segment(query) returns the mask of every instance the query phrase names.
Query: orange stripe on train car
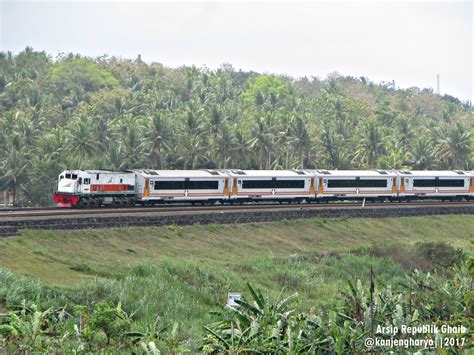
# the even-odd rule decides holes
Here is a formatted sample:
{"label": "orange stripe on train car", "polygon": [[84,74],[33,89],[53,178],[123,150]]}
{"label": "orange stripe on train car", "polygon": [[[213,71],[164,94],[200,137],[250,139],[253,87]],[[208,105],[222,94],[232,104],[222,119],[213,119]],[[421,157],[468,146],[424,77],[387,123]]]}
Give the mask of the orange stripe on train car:
{"label": "orange stripe on train car", "polygon": [[310,191],[309,193],[312,195],[315,195],[315,178],[311,178]]}
{"label": "orange stripe on train car", "polygon": [[323,185],[323,179],[321,178],[319,178],[319,181],[318,194],[324,194]]}
{"label": "orange stripe on train car", "polygon": [[237,187],[237,179],[235,176],[233,179],[232,194],[234,196],[236,196],[238,192]]}
{"label": "orange stripe on train car", "polygon": [[228,196],[229,191],[228,190],[229,180],[227,177],[225,180],[224,192],[223,193],[224,196]]}
{"label": "orange stripe on train car", "polygon": [[145,180],[144,193],[144,197],[149,197],[150,195],[149,178],[146,178]]}

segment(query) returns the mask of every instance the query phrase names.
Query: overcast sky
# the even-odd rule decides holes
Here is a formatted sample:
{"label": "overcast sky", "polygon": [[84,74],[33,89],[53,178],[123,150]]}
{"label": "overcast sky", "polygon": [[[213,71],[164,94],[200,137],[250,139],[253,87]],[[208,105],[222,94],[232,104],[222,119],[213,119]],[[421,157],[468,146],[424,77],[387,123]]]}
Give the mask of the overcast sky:
{"label": "overcast sky", "polygon": [[398,87],[436,87],[436,73],[440,74],[441,92],[456,96],[463,100],[473,100],[473,1],[417,2],[273,2],[234,3],[226,2],[180,2],[176,3],[124,1],[30,1],[0,0],[0,50],[18,52],[28,46],[56,55],[61,52],[72,52],[90,56],[111,55],[135,59],[139,53],[146,62],[156,61],[172,67],[192,64],[216,68],[223,63],[233,64],[234,68],[259,72],[287,74],[295,77],[314,76],[324,77],[334,71],[344,75],[365,76],[374,81],[395,81]]}

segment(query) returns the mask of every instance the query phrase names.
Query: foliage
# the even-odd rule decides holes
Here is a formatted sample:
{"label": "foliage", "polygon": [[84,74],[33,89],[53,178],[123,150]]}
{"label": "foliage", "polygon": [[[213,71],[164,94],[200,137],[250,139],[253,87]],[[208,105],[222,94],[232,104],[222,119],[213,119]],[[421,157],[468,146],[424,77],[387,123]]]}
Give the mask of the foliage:
{"label": "foliage", "polygon": [[49,205],[58,173],[63,169],[90,168],[123,169],[138,167],[172,169],[225,168],[283,169],[304,168],[339,168],[473,169],[474,120],[471,104],[447,96],[441,97],[421,89],[396,90],[384,84],[376,84],[365,78],[343,77],[333,73],[325,80],[304,78],[296,79],[278,75],[265,75],[236,71],[228,64],[214,71],[194,67],[168,68],[156,63],[106,57],[88,58],[72,54],[60,56],[54,61],[46,53],[27,48],[18,54],[0,52],[0,191],[10,191],[17,205]]}
{"label": "foliage", "polygon": [[417,243],[417,254],[422,257],[428,260],[434,264],[438,267],[445,268],[458,264],[466,260],[466,255],[464,251],[460,248],[455,248],[448,244],[444,242],[427,242],[423,243]]}
{"label": "foliage", "polygon": [[[276,278],[285,289],[278,294],[270,291],[263,292],[248,284],[238,307],[227,307],[220,311],[230,284],[240,290],[243,284],[214,267],[193,263],[188,264],[168,262],[160,268],[147,263],[138,265],[128,274],[117,280],[96,280],[75,290],[46,288],[37,282],[4,271],[0,276],[0,308],[5,303],[9,312],[0,318],[0,352],[46,352],[87,353],[108,350],[144,353],[173,352],[244,353],[253,352],[278,353],[317,352],[354,353],[367,352],[363,339],[369,336],[387,337],[376,332],[377,326],[390,326],[436,324],[463,325],[470,329],[468,333],[455,335],[466,338],[466,343],[455,348],[460,351],[472,344],[473,314],[473,289],[474,263],[472,258],[457,263],[442,273],[426,273],[415,270],[404,277],[395,278],[395,274],[402,275],[404,271],[386,262],[385,255],[376,260],[361,256],[344,256],[334,253],[323,254],[292,255],[286,259],[263,260],[251,265],[265,274],[265,284]],[[314,299],[306,300],[301,298],[314,296],[330,279],[317,283],[306,294],[307,278],[326,276],[350,281],[342,285],[337,302],[325,299],[322,307]],[[199,317],[203,333],[189,327]],[[393,268],[389,283],[383,270]],[[406,334],[396,333],[396,339],[406,339]],[[285,290],[291,289],[302,291],[294,294]],[[214,310],[207,318],[204,313],[210,309]],[[375,348],[375,352],[383,352],[389,349]],[[406,351],[421,350],[412,347]]]}
{"label": "foliage", "polygon": [[[467,332],[453,335],[466,340],[453,347],[459,351],[466,350],[472,346],[474,338],[473,329],[474,323],[468,307],[472,307],[472,276],[467,265],[463,264],[454,269],[454,279],[448,280],[419,272],[415,270],[411,275],[407,275],[404,289],[399,292],[394,292],[390,285],[376,290],[374,277],[367,291],[359,279],[356,284],[349,282],[349,292],[343,292],[344,303],[341,308],[317,315],[313,313],[297,313],[289,306],[298,298],[297,294],[271,302],[249,284],[251,303],[244,300],[236,301],[239,306],[227,306],[224,312],[216,314],[220,320],[205,327],[208,336],[204,340],[203,350],[212,353],[228,352],[233,353],[305,353],[309,352],[360,353],[369,351],[382,352],[390,349],[376,346],[368,349],[364,341],[368,337],[404,339],[408,337],[423,339],[427,335],[422,333],[410,335],[400,331],[393,334],[377,331],[378,326],[401,329],[402,325],[411,327],[420,325],[435,324],[441,329],[442,325],[463,325]],[[409,346],[406,351],[420,350],[419,347]],[[446,335],[438,335],[442,338]]]}

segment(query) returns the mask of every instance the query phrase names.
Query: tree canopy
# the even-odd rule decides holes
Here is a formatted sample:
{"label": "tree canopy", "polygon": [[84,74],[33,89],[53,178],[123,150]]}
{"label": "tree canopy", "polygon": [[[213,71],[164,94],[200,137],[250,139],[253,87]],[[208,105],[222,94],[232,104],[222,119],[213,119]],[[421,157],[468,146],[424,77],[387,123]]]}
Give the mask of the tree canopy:
{"label": "tree canopy", "polygon": [[88,58],[77,54],[62,55],[54,59],[46,53],[27,48],[20,53],[0,52],[0,190],[12,191],[18,203],[31,205],[51,203],[50,196],[59,172],[64,169],[104,168],[109,169],[153,168],[170,169],[227,168],[260,169],[324,168],[343,169],[383,168],[388,169],[474,169],[474,111],[470,102],[463,102],[449,95],[434,95],[431,89],[395,89],[393,84],[375,83],[368,79],[330,74],[327,79],[314,78],[294,78],[236,70],[227,64],[216,70],[193,67],[169,68],[157,63],[111,57]]}

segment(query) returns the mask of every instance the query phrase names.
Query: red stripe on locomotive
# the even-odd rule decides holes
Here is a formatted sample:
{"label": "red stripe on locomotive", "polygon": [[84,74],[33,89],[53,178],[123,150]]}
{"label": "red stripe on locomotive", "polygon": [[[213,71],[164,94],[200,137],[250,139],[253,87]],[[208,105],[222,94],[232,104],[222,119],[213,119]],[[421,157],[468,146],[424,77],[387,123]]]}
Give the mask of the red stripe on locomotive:
{"label": "red stripe on locomotive", "polygon": [[125,191],[129,191],[129,186],[131,186],[132,185],[124,184],[92,184],[90,187],[90,191],[93,192],[112,192]]}

